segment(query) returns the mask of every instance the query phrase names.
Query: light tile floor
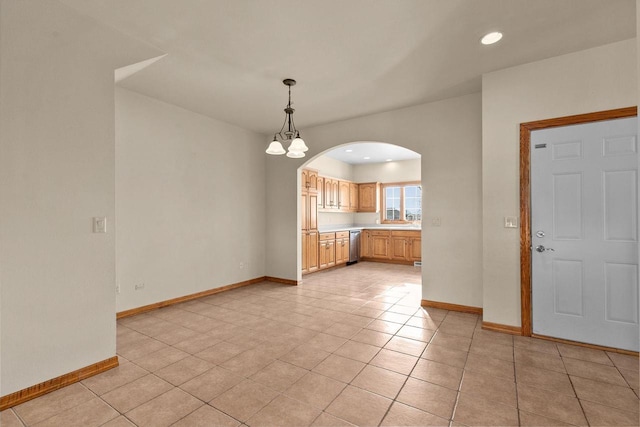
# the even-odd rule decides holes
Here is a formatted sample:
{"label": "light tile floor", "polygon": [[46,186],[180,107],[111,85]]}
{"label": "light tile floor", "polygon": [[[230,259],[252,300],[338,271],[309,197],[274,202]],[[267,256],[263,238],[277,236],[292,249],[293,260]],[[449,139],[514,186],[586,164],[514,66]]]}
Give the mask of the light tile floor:
{"label": "light tile floor", "polygon": [[210,426],[360,426],[588,425],[639,425],[639,365],[636,357],[485,331],[478,316],[421,307],[420,271],[414,267],[368,263],[307,275],[301,287],[261,283],[121,320],[116,331],[120,367],[2,412],[2,426]]}

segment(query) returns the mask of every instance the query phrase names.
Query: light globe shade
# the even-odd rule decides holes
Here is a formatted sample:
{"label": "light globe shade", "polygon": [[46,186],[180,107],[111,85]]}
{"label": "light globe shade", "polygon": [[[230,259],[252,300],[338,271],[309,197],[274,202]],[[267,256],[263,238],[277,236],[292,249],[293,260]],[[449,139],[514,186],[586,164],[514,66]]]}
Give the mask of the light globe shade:
{"label": "light globe shade", "polygon": [[289,151],[293,151],[304,152],[308,151],[308,148],[302,139],[301,139],[298,134],[293,140],[289,148]]}
{"label": "light globe shade", "polygon": [[271,142],[269,146],[265,152],[268,154],[273,155],[281,155],[286,153],[286,152],[282,145],[279,141],[275,140]]}
{"label": "light globe shade", "polygon": [[296,151],[289,149],[289,151],[287,153],[287,157],[292,158],[301,158],[305,157],[305,156],[304,152],[300,151]]}

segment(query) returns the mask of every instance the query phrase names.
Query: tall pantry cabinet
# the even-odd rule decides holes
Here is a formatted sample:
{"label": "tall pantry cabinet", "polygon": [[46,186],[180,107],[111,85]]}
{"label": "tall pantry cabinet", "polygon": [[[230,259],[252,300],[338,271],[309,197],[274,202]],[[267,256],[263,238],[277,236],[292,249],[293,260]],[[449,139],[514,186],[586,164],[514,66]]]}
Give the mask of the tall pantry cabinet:
{"label": "tall pantry cabinet", "polygon": [[[301,176],[301,215],[302,259],[302,273],[310,273],[318,270],[318,255],[319,239],[317,215],[319,189],[318,184],[318,172],[310,169],[303,169]],[[319,190],[322,191],[322,185]]]}

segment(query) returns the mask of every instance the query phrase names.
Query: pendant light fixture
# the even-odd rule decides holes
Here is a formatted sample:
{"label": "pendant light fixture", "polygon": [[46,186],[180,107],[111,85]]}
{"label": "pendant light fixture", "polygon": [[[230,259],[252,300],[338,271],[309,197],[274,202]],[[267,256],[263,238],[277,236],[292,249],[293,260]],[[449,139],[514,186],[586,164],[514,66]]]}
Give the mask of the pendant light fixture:
{"label": "pendant light fixture", "polygon": [[[281,155],[286,153],[288,158],[301,158],[305,157],[305,152],[309,150],[300,136],[300,132],[296,130],[293,118],[293,114],[295,110],[291,107],[291,86],[295,85],[296,81],[292,79],[283,79],[283,84],[289,87],[289,98],[288,103],[285,109],[285,120],[279,132],[275,134],[273,139],[266,151],[267,154],[276,155]],[[284,150],[282,143],[287,143],[290,142],[288,152]]]}

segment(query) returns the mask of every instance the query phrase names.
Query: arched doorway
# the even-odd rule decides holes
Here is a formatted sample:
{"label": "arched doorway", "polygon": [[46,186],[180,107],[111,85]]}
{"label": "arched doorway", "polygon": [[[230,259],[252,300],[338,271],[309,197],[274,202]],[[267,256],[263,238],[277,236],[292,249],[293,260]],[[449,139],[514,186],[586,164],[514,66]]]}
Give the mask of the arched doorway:
{"label": "arched doorway", "polygon": [[[370,141],[356,141],[334,147],[315,156],[299,168],[298,198],[301,202],[298,208],[299,225],[298,230],[298,282],[316,272],[355,263],[360,255],[364,261],[375,263],[375,268],[381,271],[402,270],[401,266],[411,266],[411,270],[417,273],[417,285],[421,285],[420,271],[422,247],[421,223],[422,219],[422,182],[420,154],[397,145]],[[360,249],[354,249],[354,234],[360,233]]]}

